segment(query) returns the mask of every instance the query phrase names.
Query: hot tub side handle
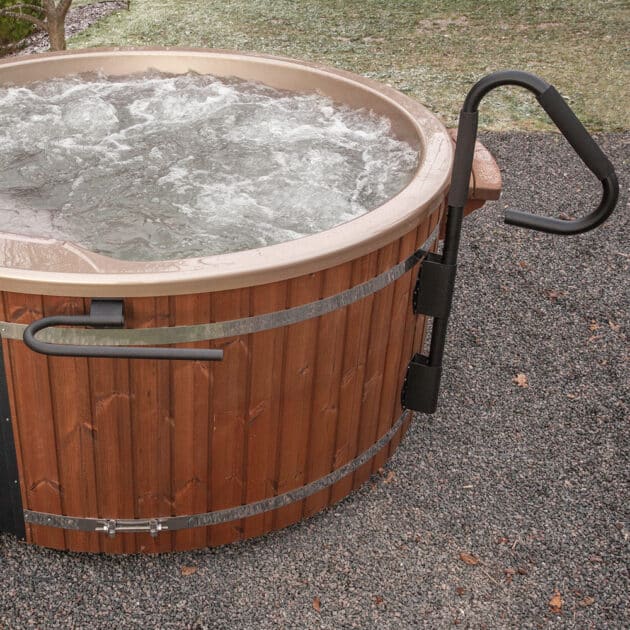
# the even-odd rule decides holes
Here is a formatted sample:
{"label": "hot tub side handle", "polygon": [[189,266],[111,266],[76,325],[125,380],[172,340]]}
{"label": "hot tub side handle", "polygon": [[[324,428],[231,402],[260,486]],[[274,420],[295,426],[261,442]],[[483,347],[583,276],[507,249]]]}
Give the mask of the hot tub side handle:
{"label": "hot tub side handle", "polygon": [[45,317],[32,323],[24,330],[23,341],[32,350],[41,354],[56,356],[106,358],[183,360],[196,361],[218,361],[223,359],[223,351],[216,349],[205,349],[131,346],[108,346],[65,344],[51,343],[37,339],[37,333],[48,328],[62,326],[104,328],[122,328],[124,324],[124,307],[122,299],[92,299],[89,315],[62,315]]}
{"label": "hot tub side handle", "polygon": [[591,230],[605,221],[615,208],[619,193],[618,181],[613,166],[556,89],[545,81],[529,73],[509,70],[491,74],[478,81],[468,93],[460,114],[452,177],[448,200],[447,220],[442,255],[430,255],[421,268],[414,296],[414,311],[434,318],[429,356],[416,353],[409,364],[401,395],[403,408],[431,414],[436,410],[448,320],[451,308],[463,214],[467,198],[478,125],[478,106],[484,96],[497,87],[511,85],[523,87],[534,93],[538,101],[586,165],[600,180],[603,190],[602,198],[597,208],[584,217],[567,221],[557,218],[544,217],[513,210],[505,211],[505,223],[545,232],[564,235],[577,234]]}

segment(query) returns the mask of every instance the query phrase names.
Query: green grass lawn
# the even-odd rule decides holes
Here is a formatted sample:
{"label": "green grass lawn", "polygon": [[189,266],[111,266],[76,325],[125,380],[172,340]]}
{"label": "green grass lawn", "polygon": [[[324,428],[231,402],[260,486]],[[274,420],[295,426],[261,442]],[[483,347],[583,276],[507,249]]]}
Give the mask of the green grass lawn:
{"label": "green grass lawn", "polygon": [[[557,86],[589,129],[611,131],[629,128],[630,77],[629,60],[630,3],[626,0],[532,0],[441,0],[131,0],[131,11],[117,12],[70,41],[70,47],[125,45],[199,46],[262,52],[316,61],[362,74],[389,84],[423,102],[449,125],[454,125],[466,91],[475,80],[490,71],[511,68],[534,72]],[[533,97],[515,88],[497,91],[483,102],[482,126],[487,129],[542,129],[549,128]]]}

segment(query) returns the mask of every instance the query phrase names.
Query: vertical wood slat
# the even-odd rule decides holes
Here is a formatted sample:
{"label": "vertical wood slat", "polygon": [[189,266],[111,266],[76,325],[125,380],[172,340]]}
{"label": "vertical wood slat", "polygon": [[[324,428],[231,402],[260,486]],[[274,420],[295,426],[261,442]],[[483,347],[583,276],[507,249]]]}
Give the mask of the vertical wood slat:
{"label": "vertical wood slat", "polygon": [[[248,336],[240,336],[218,340],[216,347],[224,349],[224,360],[212,365],[214,382],[211,406],[210,439],[211,447],[209,464],[210,494],[209,510],[217,510],[240,505],[244,485],[243,469],[249,362]],[[249,289],[238,289],[213,296],[212,308],[213,317],[218,321],[247,317],[249,313]],[[211,546],[223,545],[242,537],[241,522],[231,522],[208,528],[208,541]]]}
{"label": "vertical wood slat", "polygon": [[[88,362],[86,358],[66,357],[49,357],[48,364],[52,409],[55,427],[57,460],[59,473],[61,501],[64,514],[80,516],[97,517],[98,513],[94,455],[95,435],[90,396]],[[44,297],[44,316],[61,313],[71,315],[84,313],[83,298]],[[67,545],[75,550],[96,552],[100,550],[100,535],[93,533],[67,531],[66,536]],[[73,384],[68,388],[68,382]]]}
{"label": "vertical wood slat", "polygon": [[[370,335],[368,343],[365,377],[361,397],[362,402],[360,412],[361,429],[355,454],[358,455],[368,449],[378,438],[379,412],[386,356],[391,329],[391,318],[395,285],[391,284],[375,295],[370,326]],[[398,257],[400,246],[398,241],[383,248],[379,251],[377,267],[377,274],[382,273],[393,267],[398,261]],[[366,481],[371,472],[371,461],[368,461],[354,472],[353,488],[358,488]]]}
{"label": "vertical wood slat", "polygon": [[[340,398],[339,421],[336,438],[334,469],[338,468],[355,458],[360,429],[360,417],[361,401],[370,332],[370,325],[374,295],[348,306],[347,324],[348,330],[355,331],[355,335],[347,335],[344,350],[344,359],[340,385]],[[379,253],[375,252],[353,262],[352,281],[353,287],[375,276]],[[330,503],[335,503],[347,495],[352,489],[352,474],[332,485]]]}
{"label": "vertical wood slat", "polygon": [[[172,515],[172,502],[170,488],[170,445],[171,419],[167,401],[169,392],[168,363],[155,360],[130,360],[132,434],[134,457],[134,474],[136,482],[136,512],[139,519]],[[167,325],[163,301],[168,298],[139,298],[127,303],[128,320],[134,328],[153,327]],[[137,534],[138,551],[156,552],[169,551],[172,546],[172,533],[163,532],[156,539],[147,534]]]}
{"label": "vertical wood slat", "polygon": [[[334,464],[336,432],[339,417],[340,395],[340,384],[344,358],[343,353],[346,341],[348,309],[344,308],[332,312],[320,318],[317,347],[318,357],[314,379],[313,405],[307,457],[305,483],[316,480],[332,471]],[[352,275],[352,263],[348,263],[324,272],[322,298],[338,294],[350,287]],[[327,488],[305,499],[303,516],[309,516],[328,506],[331,489]]]}
{"label": "vertical wood slat", "polygon": [[[176,515],[196,514],[208,511],[208,447],[210,400],[212,393],[212,370],[210,364],[202,362],[174,361],[171,367],[173,420],[173,466],[172,470],[174,511]],[[176,296],[170,300],[176,325],[184,325],[211,320],[210,297],[206,294],[190,296]],[[198,548],[206,545],[206,530],[202,528],[174,532],[174,549],[181,550]],[[182,344],[182,347],[210,347],[208,342],[202,344]]]}
{"label": "vertical wood slat", "polygon": [[[278,495],[303,485],[306,472],[306,458],[311,418],[313,387],[313,380],[316,367],[318,347],[317,338],[319,319],[315,318],[290,326],[287,332],[286,352],[282,384],[281,431],[277,467]],[[288,307],[314,301],[321,297],[322,285],[322,274],[312,274],[293,280],[289,280]],[[301,501],[277,510],[275,515],[274,528],[282,528],[300,519],[303,506]]]}
{"label": "vertical wood slat", "polygon": [[[245,504],[264,499],[277,493],[276,466],[279,446],[280,414],[280,392],[286,339],[286,328],[282,327],[252,335],[251,345],[250,388],[247,415],[246,440],[246,467],[248,472],[243,500]],[[277,283],[261,287],[251,288],[252,313],[259,314],[286,309],[287,297],[287,283]],[[261,535],[271,530],[273,526],[273,512],[269,512],[245,519],[243,534],[245,538]]]}
{"label": "vertical wood slat", "polygon": [[[418,269],[414,268],[411,272],[407,273],[395,283],[392,301],[392,308],[391,319],[389,323],[389,338],[382,389],[383,393],[379,409],[379,421],[375,439],[377,440],[389,430],[400,414],[400,398],[401,394],[400,367],[403,351],[403,341],[408,310],[411,310],[411,297]],[[417,249],[417,232],[413,231],[401,239],[399,259],[404,260]],[[373,458],[372,473],[376,472],[387,460],[389,445],[387,445]]]}
{"label": "vertical wood slat", "polygon": [[[118,359],[89,359],[90,386],[95,440],[95,467],[99,518],[136,518],[134,471],[134,453],[132,439],[129,361]],[[132,553],[139,549],[136,534],[111,538],[107,536],[101,536],[101,550],[108,553]]]}
{"label": "vertical wood slat", "polygon": [[[19,341],[12,341],[8,344],[12,374],[13,372],[16,419],[22,455],[22,477],[24,484],[25,508],[58,514],[62,513],[60,481],[56,453],[56,442],[47,357],[34,353]],[[27,324],[43,316],[42,297],[17,294],[5,294],[5,311],[9,321]],[[40,526],[31,526],[32,543],[63,550],[66,546],[65,534],[62,530]]]}

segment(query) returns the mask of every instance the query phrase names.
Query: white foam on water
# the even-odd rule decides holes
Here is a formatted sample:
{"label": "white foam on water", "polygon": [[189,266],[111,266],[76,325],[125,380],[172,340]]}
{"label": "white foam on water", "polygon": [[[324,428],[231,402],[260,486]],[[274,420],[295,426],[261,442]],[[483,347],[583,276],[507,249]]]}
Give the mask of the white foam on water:
{"label": "white foam on water", "polygon": [[409,182],[418,164],[418,151],[392,134],[389,120],[370,112],[338,105],[321,95],[282,92],[260,84],[197,74],[170,76],[153,72],[121,78],[85,75],[31,84],[25,87],[0,87],[0,231],[70,240],[99,253],[126,260],[154,260],[193,257],[261,247],[319,232],[360,216],[391,198]]}

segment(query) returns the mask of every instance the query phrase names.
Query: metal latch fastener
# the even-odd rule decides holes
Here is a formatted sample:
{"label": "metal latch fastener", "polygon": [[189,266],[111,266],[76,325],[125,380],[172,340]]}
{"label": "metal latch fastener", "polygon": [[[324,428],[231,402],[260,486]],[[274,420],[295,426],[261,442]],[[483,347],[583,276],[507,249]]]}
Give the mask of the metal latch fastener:
{"label": "metal latch fastener", "polygon": [[155,539],[161,531],[169,529],[167,525],[159,519],[149,519],[145,521],[141,520],[118,520],[110,519],[105,521],[94,529],[97,531],[106,533],[109,537],[114,538],[117,533],[148,533]]}

